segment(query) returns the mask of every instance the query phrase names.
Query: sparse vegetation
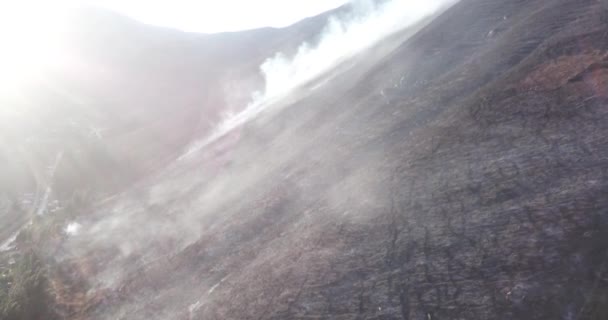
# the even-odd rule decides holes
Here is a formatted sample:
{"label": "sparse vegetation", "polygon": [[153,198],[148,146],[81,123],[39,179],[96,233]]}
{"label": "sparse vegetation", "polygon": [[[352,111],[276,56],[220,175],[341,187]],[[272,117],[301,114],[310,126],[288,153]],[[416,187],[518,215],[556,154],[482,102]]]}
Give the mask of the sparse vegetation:
{"label": "sparse vegetation", "polygon": [[27,253],[21,254],[11,263],[1,267],[3,272],[0,275],[0,319],[13,320],[48,319],[55,319],[51,307],[51,299],[48,293],[48,282],[46,269],[42,260],[38,254],[30,249]]}
{"label": "sparse vegetation", "polygon": [[53,307],[54,299],[49,290],[49,268],[50,264],[43,253],[45,248],[61,237],[62,231],[61,227],[70,216],[68,210],[62,209],[52,215],[40,216],[35,216],[29,225],[20,232],[15,240],[16,248],[0,256],[0,319],[7,320],[55,319]]}

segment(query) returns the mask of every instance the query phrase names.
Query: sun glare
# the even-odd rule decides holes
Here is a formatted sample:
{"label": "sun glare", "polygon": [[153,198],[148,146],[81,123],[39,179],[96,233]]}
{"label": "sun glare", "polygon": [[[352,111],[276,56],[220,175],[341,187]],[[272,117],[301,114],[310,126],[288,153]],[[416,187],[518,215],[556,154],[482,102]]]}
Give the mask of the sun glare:
{"label": "sun glare", "polygon": [[62,11],[57,4],[32,3],[13,1],[0,1],[0,92],[9,92],[18,88],[39,76],[43,69],[53,64],[58,63],[61,58],[60,54],[62,29]]}
{"label": "sun glare", "polygon": [[348,0],[154,0],[84,0],[88,3],[122,13],[144,23],[179,29],[184,31],[208,33],[245,30],[269,26],[276,27],[284,27],[309,16],[313,16],[344,4]]}

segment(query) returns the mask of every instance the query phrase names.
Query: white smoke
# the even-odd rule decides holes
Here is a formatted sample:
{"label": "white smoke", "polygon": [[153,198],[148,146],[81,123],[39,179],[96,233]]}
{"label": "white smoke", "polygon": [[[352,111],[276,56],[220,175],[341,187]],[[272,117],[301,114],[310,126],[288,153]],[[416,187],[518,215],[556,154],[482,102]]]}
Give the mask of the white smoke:
{"label": "white smoke", "polygon": [[65,234],[70,236],[74,236],[78,235],[82,227],[82,225],[76,222],[72,222],[68,224],[64,229]]}
{"label": "white smoke", "polygon": [[280,52],[263,63],[261,70],[265,78],[265,92],[259,97],[263,101],[274,100],[287,94],[292,90],[320,76],[338,64],[394,33],[417,23],[430,16],[454,1],[450,0],[392,0],[380,5],[371,0],[361,0],[352,2],[353,8],[352,13],[343,17],[330,17],[320,40],[315,46],[305,42],[300,46],[296,55],[290,58]]}
{"label": "white smoke", "polygon": [[394,33],[417,24],[429,17],[457,2],[459,0],[390,0],[379,4],[373,0],[352,0],[352,12],[338,16],[332,16],[328,21],[317,43],[313,44],[306,42],[301,44],[295,55],[289,56],[280,51],[260,65],[260,70],[265,80],[265,90],[252,94],[252,101],[242,112],[227,115],[224,120],[209,137],[195,144],[182,158],[186,157],[222,137],[234,129],[249,121],[265,110],[268,106],[286,96],[295,89],[319,77],[339,64]]}

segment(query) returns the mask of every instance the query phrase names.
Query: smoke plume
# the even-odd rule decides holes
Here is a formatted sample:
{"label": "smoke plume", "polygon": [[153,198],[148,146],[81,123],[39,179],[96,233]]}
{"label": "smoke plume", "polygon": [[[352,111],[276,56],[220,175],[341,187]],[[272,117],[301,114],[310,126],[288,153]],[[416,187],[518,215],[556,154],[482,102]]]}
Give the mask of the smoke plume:
{"label": "smoke plume", "polygon": [[242,112],[227,115],[210,136],[191,147],[185,156],[189,155],[222,137],[232,130],[254,118],[269,106],[286,96],[295,89],[323,75],[341,63],[390,35],[418,23],[455,3],[458,0],[391,0],[380,3],[373,0],[353,0],[349,12],[333,16],[329,18],[318,41],[314,43],[305,42],[300,45],[295,55],[289,56],[282,52],[278,52],[273,56],[269,58],[260,66],[260,70],[265,80],[265,87],[263,92],[255,92],[249,105]]}

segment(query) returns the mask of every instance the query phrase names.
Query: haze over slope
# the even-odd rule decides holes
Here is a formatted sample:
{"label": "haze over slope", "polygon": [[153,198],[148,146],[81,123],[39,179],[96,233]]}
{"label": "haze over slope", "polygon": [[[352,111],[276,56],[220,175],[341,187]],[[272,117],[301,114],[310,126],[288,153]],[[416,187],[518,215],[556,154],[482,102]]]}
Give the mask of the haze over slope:
{"label": "haze over slope", "polygon": [[[107,111],[127,101],[137,101],[125,129],[138,128],[155,109],[159,127],[149,125],[129,149],[176,129],[175,144],[167,144],[166,158],[108,197],[99,197],[82,212],[60,222],[61,233],[45,243],[57,312],[70,319],[605,319],[608,299],[608,219],[607,106],[608,8],[595,0],[466,0],[434,3],[394,0],[365,19],[354,18],[350,30],[333,21],[324,30],[327,14],[284,29],[198,37],[134,24],[110,24],[135,36],[113,44],[122,50],[101,58],[134,73],[117,79],[149,79],[129,92],[147,92],[141,96],[112,88],[99,96],[109,97]],[[196,88],[204,87],[205,109],[183,107],[198,97]],[[150,57],[131,53],[143,48],[165,48]],[[350,6],[331,13],[353,20]],[[86,52],[97,52],[95,37],[87,37]],[[159,60],[162,72],[145,71]],[[167,122],[159,120],[175,113],[180,115]],[[173,88],[148,94],[149,88]],[[226,110],[236,116],[223,121]],[[315,44],[300,47],[304,40]],[[327,37],[316,37],[323,29]]]}
{"label": "haze over slope", "polygon": [[220,125],[214,130],[213,134],[192,146],[188,154],[208,145],[237,127],[252,119],[264,110],[267,106],[288,95],[295,89],[321,76],[356,54],[398,31],[408,28],[415,28],[425,20],[456,2],[455,0],[439,0],[427,2],[411,1],[394,1],[378,2],[370,0],[360,0],[351,2],[349,9],[335,15],[329,16],[325,26],[312,45],[308,39],[298,47],[297,52],[290,57],[281,50],[265,61],[260,67],[265,82],[263,90],[252,92],[251,100],[245,109],[235,114],[229,113]]}

